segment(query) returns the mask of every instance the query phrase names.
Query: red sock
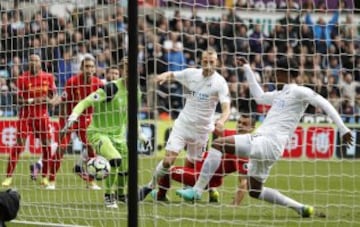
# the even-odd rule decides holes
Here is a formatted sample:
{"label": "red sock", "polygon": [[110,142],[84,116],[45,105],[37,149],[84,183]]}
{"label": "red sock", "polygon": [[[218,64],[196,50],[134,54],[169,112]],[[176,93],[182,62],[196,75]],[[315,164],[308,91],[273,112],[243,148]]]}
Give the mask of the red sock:
{"label": "red sock", "polygon": [[50,161],[49,167],[50,169],[50,173],[49,180],[51,181],[55,181],[56,175],[61,165],[61,161],[63,157],[64,154],[63,153],[61,150],[58,150],[52,157]]}
{"label": "red sock", "polygon": [[159,190],[157,195],[160,199],[160,197],[165,197],[167,192],[170,187],[170,178],[169,174],[167,174],[165,175],[159,179],[158,183],[159,185]]}
{"label": "red sock", "polygon": [[87,145],[87,147],[88,159],[90,159],[96,156],[96,152],[94,151],[90,145]]}
{"label": "red sock", "polygon": [[10,149],[10,153],[7,168],[7,177],[11,177],[15,169],[18,162],[18,161],[20,154],[23,150],[23,146],[16,145]]}
{"label": "red sock", "polygon": [[42,177],[47,177],[51,158],[51,146],[43,146],[42,149],[42,161],[43,165],[42,170]]}

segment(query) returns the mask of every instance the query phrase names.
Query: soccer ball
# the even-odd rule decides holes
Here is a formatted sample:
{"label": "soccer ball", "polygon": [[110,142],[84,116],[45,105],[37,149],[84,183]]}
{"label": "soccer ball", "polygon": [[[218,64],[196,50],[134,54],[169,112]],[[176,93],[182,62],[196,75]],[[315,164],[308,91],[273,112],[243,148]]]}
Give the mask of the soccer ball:
{"label": "soccer ball", "polygon": [[96,156],[87,161],[86,166],[86,170],[89,175],[97,180],[102,180],[106,178],[109,175],[110,171],[110,163],[104,157],[100,156]]}

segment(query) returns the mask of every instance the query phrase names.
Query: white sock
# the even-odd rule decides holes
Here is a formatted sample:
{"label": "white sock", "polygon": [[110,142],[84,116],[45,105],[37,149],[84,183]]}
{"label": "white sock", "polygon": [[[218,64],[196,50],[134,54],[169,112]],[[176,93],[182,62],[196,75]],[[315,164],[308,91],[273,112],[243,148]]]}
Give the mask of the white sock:
{"label": "white sock", "polygon": [[164,167],[163,165],[163,161],[160,161],[156,167],[154,172],[153,175],[152,180],[149,182],[148,187],[153,188],[155,188],[157,184],[158,179],[163,176],[167,174],[169,174],[169,169]]}
{"label": "white sock", "polygon": [[210,180],[219,166],[221,161],[222,153],[218,150],[214,148],[211,148],[205,160],[203,165],[198,179],[195,184],[193,188],[199,194],[201,194],[206,186],[207,186]]}
{"label": "white sock", "polygon": [[43,165],[41,157],[36,163],[40,166],[41,169]]}
{"label": "white sock", "polygon": [[271,188],[263,187],[262,191],[259,197],[259,199],[266,201],[270,203],[276,204],[288,207],[293,209],[299,213],[304,205],[284,195],[277,190]]}

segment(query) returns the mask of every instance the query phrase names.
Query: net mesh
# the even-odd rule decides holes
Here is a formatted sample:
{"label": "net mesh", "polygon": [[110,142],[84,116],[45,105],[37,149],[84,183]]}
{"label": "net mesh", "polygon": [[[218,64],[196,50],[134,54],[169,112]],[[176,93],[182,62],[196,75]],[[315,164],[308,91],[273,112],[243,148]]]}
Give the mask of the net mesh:
{"label": "net mesh", "polygon": [[[230,205],[238,186],[238,174],[233,173],[224,178],[224,183],[216,189],[220,192],[219,203],[208,203],[209,197],[205,192],[201,201],[194,203],[185,202],[175,195],[175,190],[184,186],[174,182],[168,193],[170,203],[153,202],[150,197],[139,203],[139,226],[298,226],[307,225],[336,226],[344,224],[357,227],[360,223],[358,212],[359,166],[358,128],[360,106],[359,27],[360,18],[355,0],[333,1],[288,1],[256,0],[252,1],[220,0],[177,1],[171,0],[144,0],[139,2],[138,29],[139,44],[138,67],[140,88],[143,94],[139,116],[145,123],[142,131],[153,139],[155,151],[139,157],[139,186],[148,183],[158,162],[163,157],[166,138],[173,123],[184,106],[184,88],[178,83],[159,85],[154,84],[154,76],[167,71],[177,71],[190,67],[199,67],[202,52],[210,47],[217,51],[219,59],[218,71],[228,82],[231,95],[231,115],[226,127],[234,129],[236,120],[244,113],[253,115],[260,125],[270,107],[257,104],[250,94],[243,70],[235,64],[236,57],[244,57],[248,59],[252,68],[265,91],[272,91],[277,87],[274,75],[277,65],[277,60],[284,57],[296,59],[298,63],[299,83],[311,88],[330,101],[353,131],[356,145],[342,152],[337,129],[320,108],[309,107],[284,154],[284,158],[275,165],[266,184],[303,203],[315,206],[316,210],[326,214],[327,218],[300,219],[294,211],[253,199],[246,195],[240,206]],[[28,55],[35,52],[41,56],[42,69],[53,74],[59,95],[63,92],[65,81],[80,70],[80,62],[87,53],[96,58],[96,75],[106,82],[106,68],[118,65],[123,56],[127,56],[128,44],[128,24],[127,1],[100,0],[96,1],[34,1],[9,1],[1,1],[0,62],[0,107],[2,134],[0,152],[1,178],[5,179],[10,148],[16,145],[16,121],[20,115],[16,101],[18,97],[16,79],[29,68]],[[55,190],[46,190],[41,184],[40,174],[36,182],[30,180],[29,164],[34,163],[41,153],[41,142],[32,136],[37,132],[30,132],[26,148],[29,152],[22,154],[13,176],[12,185],[20,191],[22,198],[21,209],[14,225],[27,224],[47,226],[124,226],[127,222],[127,204],[119,204],[118,210],[104,207],[104,190],[89,190],[85,182],[73,173],[74,166],[81,157],[82,143],[75,138],[63,160],[57,177]],[[54,143],[59,129],[58,117],[60,112],[58,107],[50,108]],[[183,165],[182,154],[175,165]],[[98,186],[104,187],[104,181],[98,181]]]}

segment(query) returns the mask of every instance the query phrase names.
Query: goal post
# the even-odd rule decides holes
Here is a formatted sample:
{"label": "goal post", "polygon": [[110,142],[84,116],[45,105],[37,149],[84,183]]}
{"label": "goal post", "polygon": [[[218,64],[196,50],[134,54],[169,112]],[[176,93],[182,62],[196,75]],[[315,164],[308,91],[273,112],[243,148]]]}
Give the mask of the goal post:
{"label": "goal post", "polygon": [[[138,32],[137,61],[138,84],[141,94],[138,116],[144,134],[150,137],[153,149],[149,151],[139,142],[138,153],[138,188],[148,184],[157,165],[164,158],[166,142],[175,121],[184,107],[189,90],[177,82],[165,83],[161,85],[155,83],[155,76],[167,71],[178,71],[188,68],[200,68],[202,52],[208,48],[216,49],[219,64],[216,69],[225,79],[229,87],[231,102],[231,113],[225,128],[235,129],[236,122],[242,114],[255,117],[257,126],[262,124],[270,106],[257,104],[251,95],[243,69],[235,64],[235,59],[239,57],[247,58],[264,92],[276,90],[277,82],[274,75],[278,60],[284,57],[296,59],[300,76],[296,82],[311,88],[332,103],[352,132],[355,144],[346,150],[342,145],[339,131],[331,119],[318,108],[309,107],[286,147],[283,156],[272,169],[265,186],[273,188],[302,203],[314,206],[317,214],[324,213],[328,217],[303,219],[293,210],[253,199],[247,193],[239,206],[231,205],[239,186],[239,174],[235,172],[224,177],[222,185],[215,189],[219,192],[218,203],[209,203],[210,194],[206,191],[200,200],[193,203],[184,201],[176,195],[176,190],[185,186],[173,180],[167,194],[169,202],[156,202],[150,194],[145,200],[138,203],[137,226],[319,226],[360,226],[359,209],[359,168],[360,72],[360,21],[358,1],[352,0],[277,1],[271,0],[238,1],[234,0],[138,0],[137,28]],[[96,75],[105,82],[107,69],[112,66],[118,66],[122,58],[129,55],[129,45],[135,40],[129,40],[129,25],[128,1],[108,0],[77,1],[73,0],[37,0],[21,1],[1,0],[0,35],[0,181],[6,180],[6,175],[10,148],[15,146],[19,106],[15,103],[18,97],[16,79],[29,68],[28,54],[35,52],[41,55],[43,70],[53,74],[59,96],[67,79],[79,72],[81,59],[87,54],[94,56],[96,63]],[[65,155],[56,178],[56,190],[47,190],[42,185],[40,176],[35,182],[30,179],[29,165],[37,161],[42,151],[41,141],[34,138],[35,132],[30,132],[26,145],[13,174],[11,187],[17,189],[21,195],[21,207],[17,217],[9,226],[125,226],[128,222],[128,203],[119,203],[117,209],[106,208],[104,204],[105,180],[96,182],[102,190],[90,190],[84,181],[73,172],[74,166],[81,158],[78,152],[83,147],[78,139]],[[59,109],[49,107],[52,129],[53,151],[59,129]],[[174,165],[183,166],[187,153],[182,151]],[[219,106],[216,110],[215,119],[220,112]],[[138,130],[134,124],[132,130]]]}

